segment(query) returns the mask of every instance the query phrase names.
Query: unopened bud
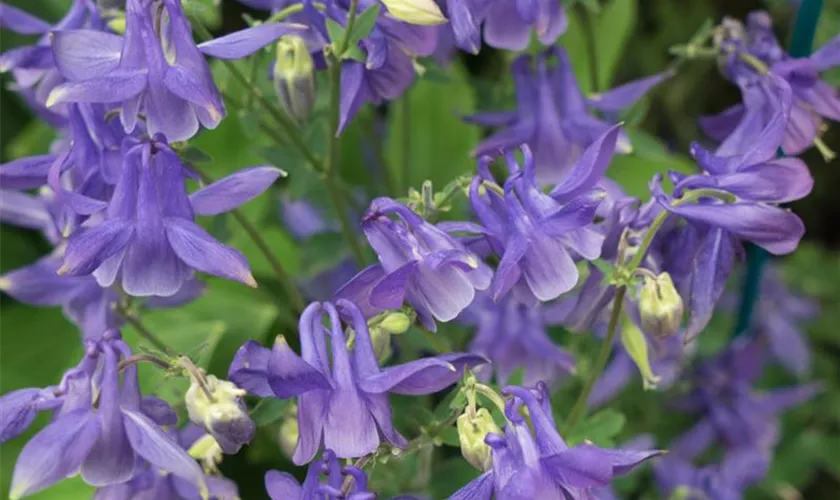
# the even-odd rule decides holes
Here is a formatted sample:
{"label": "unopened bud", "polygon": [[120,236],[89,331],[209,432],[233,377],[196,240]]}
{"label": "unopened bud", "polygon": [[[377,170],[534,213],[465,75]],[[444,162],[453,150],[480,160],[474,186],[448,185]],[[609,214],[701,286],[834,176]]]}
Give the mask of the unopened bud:
{"label": "unopened bud", "polygon": [[280,446],[281,450],[287,457],[291,458],[294,454],[299,436],[299,428],[297,420],[297,409],[294,405],[287,413],[283,420],[279,430]]}
{"label": "unopened bud", "polygon": [[472,418],[467,411],[457,418],[457,428],[463,457],[474,467],[482,471],[488,470],[492,465],[491,447],[485,443],[486,436],[491,433],[501,435],[502,432],[486,408],[480,408]]}
{"label": "unopened bud", "polygon": [[388,360],[392,354],[391,339],[391,333],[385,329],[378,325],[369,328],[371,343],[373,347],[375,356],[380,363],[382,363]]}
{"label": "unopened bud", "polygon": [[643,330],[656,338],[665,338],[677,332],[681,325],[683,314],[683,302],[668,273],[662,273],[655,277],[646,278],[639,295],[639,309]]}
{"label": "unopened bud", "polygon": [[223,451],[230,454],[237,453],[241,446],[252,439],[256,429],[256,425],[248,415],[244,404],[241,398],[247,393],[230,382],[211,375],[204,377],[203,385],[194,376],[192,382],[185,396],[185,400],[190,420],[194,423],[201,426],[214,437]]}
{"label": "unopened bud", "polygon": [[434,0],[381,0],[390,14],[394,17],[400,20],[411,24],[432,26],[431,25],[445,24],[447,20]]}
{"label": "unopened bud", "polygon": [[194,442],[190,447],[188,451],[189,455],[201,463],[205,471],[209,473],[218,470],[218,465],[222,462],[223,454],[220,446],[213,436],[206,434]]}
{"label": "unopened bud", "polygon": [[303,39],[297,36],[284,36],[277,43],[277,54],[273,72],[275,90],[281,103],[287,112],[299,121],[305,121],[314,106],[316,97],[314,74],[314,63],[311,55]]}
{"label": "unopened bud", "polygon": [[411,325],[411,320],[408,315],[402,312],[391,312],[386,314],[378,326],[391,334],[401,334],[406,332]]}
{"label": "unopened bud", "polygon": [[621,341],[626,351],[636,365],[642,377],[645,388],[655,388],[661,378],[654,374],[649,360],[647,339],[645,337],[643,332],[628,318],[624,322],[621,329]]}

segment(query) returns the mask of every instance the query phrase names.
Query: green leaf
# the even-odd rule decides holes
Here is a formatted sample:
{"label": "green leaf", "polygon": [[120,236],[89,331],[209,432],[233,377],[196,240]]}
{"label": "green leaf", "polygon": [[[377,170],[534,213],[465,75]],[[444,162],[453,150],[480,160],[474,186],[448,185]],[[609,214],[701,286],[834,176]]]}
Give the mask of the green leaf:
{"label": "green leaf", "polygon": [[[609,177],[617,181],[628,194],[645,200],[650,197],[648,185],[654,175],[672,170],[686,174],[695,173],[697,169],[695,163],[685,155],[669,152],[659,140],[645,131],[630,128],[625,130],[629,137],[633,148],[633,153],[624,155],[616,154],[613,159],[607,173]],[[666,191],[670,190],[671,185],[666,175],[664,186]]]}
{"label": "green leaf", "polygon": [[330,40],[333,44],[337,46],[341,41],[344,37],[345,29],[333,19],[327,17],[327,29]]}
{"label": "green leaf", "polygon": [[[451,79],[446,86],[434,80],[420,79],[403,98],[408,100],[407,117],[405,102],[394,103],[389,114],[389,131],[385,154],[393,176],[397,179],[401,179],[401,171],[407,161],[409,180],[402,185],[419,186],[425,179],[430,179],[434,185],[443,186],[455,178],[474,169],[474,160],[470,155],[471,150],[480,138],[479,128],[462,122],[460,116],[471,113],[475,110],[475,96],[463,68],[455,64],[450,70]],[[406,118],[409,122],[409,136],[405,138],[403,122]]]}
{"label": "green leaf", "polygon": [[271,398],[266,398],[261,400],[253,409],[250,413],[251,417],[258,426],[266,426],[279,421],[284,418],[292,401],[288,399],[283,400]]}
{"label": "green leaf", "polygon": [[200,148],[191,145],[179,152],[180,158],[184,161],[191,164],[205,163],[209,163],[213,162],[213,158],[211,155]]}
{"label": "green leaf", "polygon": [[378,18],[380,9],[379,5],[375,3],[373,5],[365,10],[360,14],[357,17],[352,28],[348,41],[346,49],[357,45],[359,41],[369,36],[373,29]]}
{"label": "green leaf", "polygon": [[591,441],[597,445],[604,447],[611,447],[614,443],[614,438],[621,432],[627,420],[623,414],[612,408],[608,408],[597,413],[589,417],[577,424],[567,440],[571,446],[587,441]]}

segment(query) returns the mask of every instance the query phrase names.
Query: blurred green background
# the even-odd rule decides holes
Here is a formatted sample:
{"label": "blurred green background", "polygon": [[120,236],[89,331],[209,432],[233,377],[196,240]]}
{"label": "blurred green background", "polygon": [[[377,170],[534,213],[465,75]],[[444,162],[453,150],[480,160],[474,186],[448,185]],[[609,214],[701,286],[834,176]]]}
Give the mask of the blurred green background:
{"label": "blurred green background", "polygon": [[[840,198],[830,190],[840,184],[838,164],[826,164],[814,150],[804,156],[816,180],[814,193],[792,207],[807,223],[805,246],[782,265],[795,290],[814,296],[824,305],[819,320],[809,327],[815,353],[815,378],[825,381],[827,391],[819,400],[790,413],[784,420],[785,433],[770,478],[752,493],[756,498],[799,498],[784,495],[786,484],[801,492],[804,499],[840,498],[840,336],[835,332],[840,321],[840,259],[836,253],[840,240]],[[377,162],[392,170],[408,160],[414,187],[429,177],[437,187],[474,168],[467,155],[482,135],[477,128],[463,124],[457,115],[513,104],[513,91],[508,69],[510,54],[485,49],[478,57],[460,57],[452,67],[431,69],[410,91],[411,156],[404,159],[399,121],[404,108],[365,110],[346,133],[340,161],[345,180],[359,194],[356,209],[379,191],[367,165]],[[246,253],[263,288],[255,290],[211,278],[206,296],[179,310],[143,313],[144,324],[172,345],[197,357],[209,370],[223,375],[235,349],[247,338],[266,340],[287,331],[289,322],[268,264],[239,229],[223,217],[211,224],[215,233]],[[780,40],[787,40],[796,2],[747,0],[607,0],[595,22],[599,89],[663,70],[669,65],[668,46],[685,42],[708,18],[717,21],[724,15],[740,18],[756,8],[771,8]],[[739,100],[739,92],[720,77],[713,63],[696,62],[681,66],[678,76],[658,89],[627,117],[636,152],[616,159],[608,172],[631,193],[644,197],[651,174],[671,169],[690,171],[693,165],[685,154],[691,141],[701,137],[694,118],[721,110]],[[298,245],[277,223],[277,199],[281,196],[320,198],[318,182],[293,153],[274,146],[258,131],[259,110],[246,105],[244,110],[231,108],[231,116],[215,131],[202,133],[194,142],[214,159],[204,169],[216,178],[248,165],[270,162],[291,172],[284,187],[247,205],[245,210],[295,276],[309,276],[336,263],[345,256],[333,250],[340,241],[328,235]],[[4,296],[0,305],[0,392],[51,384],[82,355],[78,334],[57,309],[33,309]],[[53,132],[33,118],[21,100],[4,87],[10,80],[4,75],[0,106],[0,151],[3,161],[47,151]],[[243,499],[263,498],[262,475],[266,469],[289,467],[277,452],[277,425],[264,425],[255,445],[224,463],[223,470],[239,483]],[[26,265],[51,249],[39,234],[4,225],[0,229],[0,271],[4,272]],[[591,91],[585,41],[578,17],[573,14],[569,32],[560,40],[568,50],[584,91]],[[203,12],[217,34],[243,27],[242,13],[259,16],[231,0],[222,0],[221,15]],[[25,441],[47,418],[42,415],[31,432],[0,447],[0,496],[6,497],[14,461]],[[10,0],[11,4],[51,21],[61,18],[69,0]],[[840,0],[827,0],[817,35],[817,47],[840,32]],[[74,479],[31,498],[71,500],[90,497],[90,488]],[[144,386],[164,391],[175,402],[183,386],[144,369]],[[322,149],[323,109],[316,111],[307,133],[313,148]],[[0,46],[4,51],[33,39],[1,31]],[[466,480],[452,468],[449,482],[434,488],[442,496]],[[840,151],[840,126],[831,126],[824,142]],[[234,95],[243,96],[222,70],[217,72],[221,88]],[[283,414],[280,406],[261,414],[264,424],[276,423]],[[770,372],[768,382],[793,382],[780,373]],[[840,85],[840,72],[828,76]],[[376,120],[385,118],[385,128],[378,128]],[[259,62],[266,68],[270,61],[264,56]]]}

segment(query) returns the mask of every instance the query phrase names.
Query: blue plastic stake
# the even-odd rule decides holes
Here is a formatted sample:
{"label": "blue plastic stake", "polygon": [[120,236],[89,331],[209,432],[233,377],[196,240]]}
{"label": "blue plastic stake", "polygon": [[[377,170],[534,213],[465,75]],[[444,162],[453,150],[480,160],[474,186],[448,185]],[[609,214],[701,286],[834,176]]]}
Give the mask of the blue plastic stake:
{"label": "blue plastic stake", "polygon": [[[739,336],[748,332],[751,325],[754,311],[760,292],[761,278],[763,269],[768,258],[768,253],[760,247],[750,244],[747,250],[747,269],[743,284],[740,307],[734,335]],[[823,0],[802,0],[793,30],[789,52],[793,58],[806,57],[811,53],[816,29],[822,9]],[[778,156],[783,156],[781,149]]]}

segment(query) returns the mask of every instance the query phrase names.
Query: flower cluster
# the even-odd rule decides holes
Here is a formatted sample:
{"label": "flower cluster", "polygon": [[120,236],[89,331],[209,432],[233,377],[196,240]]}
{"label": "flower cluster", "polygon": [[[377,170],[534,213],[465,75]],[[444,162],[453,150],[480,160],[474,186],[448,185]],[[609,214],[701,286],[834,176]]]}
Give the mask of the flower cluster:
{"label": "flower cluster", "polygon": [[[272,499],[372,500],[378,485],[373,465],[411,463],[423,477],[434,445],[460,445],[463,458],[481,474],[446,493],[454,500],[615,498],[611,482],[650,459],[662,495],[736,498],[767,471],[779,436],[778,413],[818,394],[818,383],[760,392],[755,386],[768,353],[800,377],[809,370],[809,351],[795,324],[813,314],[807,302],[794,299],[772,275],[764,284],[759,323],[716,355],[700,358],[695,352],[717,306],[736,301],[723,296],[727,281],[749,245],[779,256],[795,251],[806,230],[801,219],[784,205],[808,196],[814,183],[805,162],[793,156],[813,144],[830,156],[820,137],[825,119],[840,120],[840,99],[819,73],[840,63],[838,38],[808,58],[787,56],[773,36],[767,13],[750,14],[745,26],[728,18],[674,51],[683,58],[717,57],[724,77],[741,87],[744,103],[700,123],[717,145],[692,144],[693,173],[657,174],[650,180],[648,201],[629,196],[606,175],[616,153],[633,153],[626,112],[676,73],[676,67],[587,97],[580,89],[568,52],[556,42],[570,22],[557,0],[239,0],[271,16],[214,39],[185,0],[76,1],[56,26],[1,3],[0,25],[38,41],[0,54],[0,71],[9,72],[23,100],[57,132],[48,152],[0,164],[0,221],[41,232],[53,250],[34,264],[0,275],[0,290],[31,306],[59,306],[83,334],[84,357],[52,387],[18,389],[1,396],[0,443],[22,435],[43,411],[53,418],[25,444],[14,469],[10,497],[21,498],[78,475],[100,498],[237,498],[237,485],[220,473],[219,462],[272,431],[295,466],[309,465],[302,485],[290,473],[273,470],[265,474],[265,489]],[[475,148],[476,169],[435,193],[429,181],[406,197],[379,191],[362,201],[340,176],[340,139],[362,118],[376,126],[426,70],[422,57],[451,58],[453,45],[472,54],[489,47],[531,53],[510,58],[517,108],[456,117],[460,126],[493,129]],[[337,218],[291,188],[280,196],[280,224],[298,248],[342,234],[350,250],[330,247],[331,263],[303,276],[296,264],[277,257],[265,236],[238,208],[262,195],[287,173],[269,164],[247,168],[213,180],[190,160],[195,138],[219,127],[238,97],[225,94],[209,58],[219,59],[249,98],[239,114],[284,148],[295,148],[292,173],[322,184]],[[155,308],[177,308],[199,298],[207,287],[197,273],[258,287],[247,257],[223,235],[229,212],[275,271],[265,290],[279,306],[273,347],[263,347],[264,332],[251,332],[220,374],[216,364],[200,364],[147,331],[137,316]],[[697,424],[670,443],[668,457],[646,435],[619,448],[600,446],[575,433],[587,410],[613,402],[639,373],[645,389],[670,390],[665,407],[693,415]],[[190,384],[167,401],[140,392],[139,364]],[[319,72],[330,78],[328,121],[319,125]],[[429,481],[401,481],[387,477],[387,490],[429,493]],[[118,330],[129,324],[157,350],[132,349]],[[577,385],[579,367],[584,381],[574,404],[560,409],[555,393]],[[723,454],[719,464],[701,463],[699,457],[716,445]],[[313,147],[312,128],[326,129],[325,152]],[[589,363],[580,344],[599,343],[599,356]],[[197,217],[215,217],[213,231]],[[264,91],[274,86],[277,104]]]}

